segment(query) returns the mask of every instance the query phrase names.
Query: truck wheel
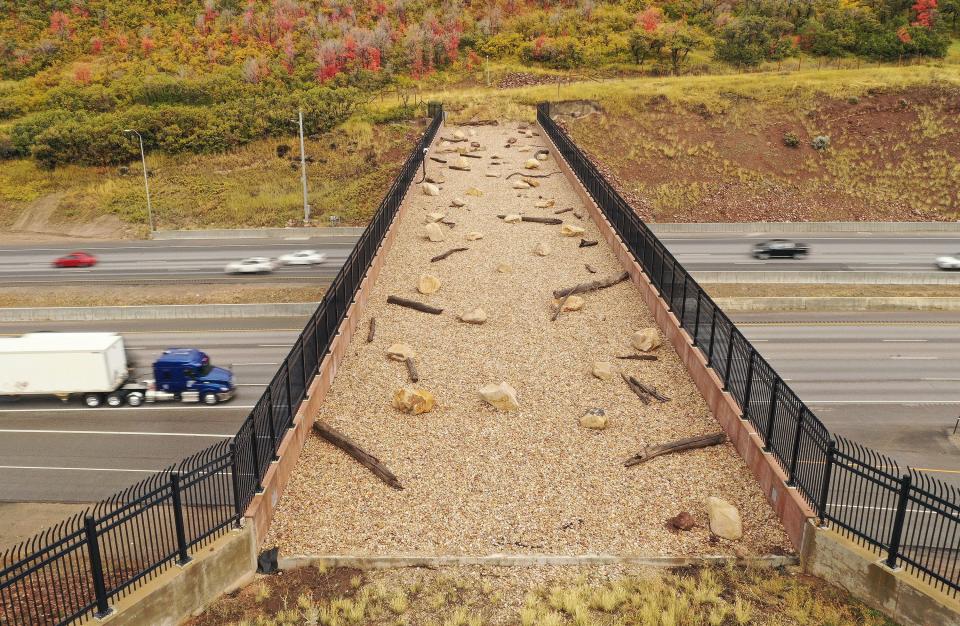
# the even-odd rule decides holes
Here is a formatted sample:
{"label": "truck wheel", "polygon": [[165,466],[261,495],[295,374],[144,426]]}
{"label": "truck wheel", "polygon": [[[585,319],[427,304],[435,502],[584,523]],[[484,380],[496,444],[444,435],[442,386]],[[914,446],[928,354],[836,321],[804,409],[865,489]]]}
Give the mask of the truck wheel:
{"label": "truck wheel", "polygon": [[140,406],[143,402],[143,394],[138,392],[134,392],[127,395],[126,400],[128,405],[132,407]]}
{"label": "truck wheel", "polygon": [[217,404],[218,400],[216,394],[212,393],[208,393],[203,395],[203,400],[205,404],[209,405],[213,405]]}
{"label": "truck wheel", "polygon": [[102,400],[99,394],[86,394],[83,398],[85,405],[90,408],[95,408],[101,405]]}
{"label": "truck wheel", "polygon": [[116,394],[111,394],[107,396],[106,401],[107,405],[111,407],[118,407],[122,405],[124,399],[120,395]]}

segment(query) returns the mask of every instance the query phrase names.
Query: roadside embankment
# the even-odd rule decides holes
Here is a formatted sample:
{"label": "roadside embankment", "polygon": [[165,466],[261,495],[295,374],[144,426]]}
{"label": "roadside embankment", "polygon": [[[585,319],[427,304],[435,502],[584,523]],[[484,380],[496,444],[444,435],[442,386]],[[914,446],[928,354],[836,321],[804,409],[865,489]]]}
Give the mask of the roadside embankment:
{"label": "roadside embankment", "polygon": [[299,317],[309,316],[318,307],[316,302],[297,303],[231,304],[136,306],[13,308],[0,308],[0,322],[57,321],[141,320],[214,318]]}

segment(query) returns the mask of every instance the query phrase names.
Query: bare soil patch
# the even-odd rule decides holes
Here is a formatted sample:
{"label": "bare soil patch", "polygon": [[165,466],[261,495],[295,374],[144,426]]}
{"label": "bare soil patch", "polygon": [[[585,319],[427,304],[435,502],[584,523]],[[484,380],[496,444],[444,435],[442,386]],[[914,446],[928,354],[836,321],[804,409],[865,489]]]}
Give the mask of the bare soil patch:
{"label": "bare soil patch", "polygon": [[713,298],[728,297],[801,297],[805,296],[818,297],[960,297],[960,289],[953,285],[888,285],[798,284],[782,284],[762,283],[758,284],[742,283],[706,283],[702,286]]}
{"label": "bare soil patch", "polygon": [[31,307],[129,306],[146,305],[203,304],[280,303],[307,302],[319,302],[326,290],[326,286],[286,284],[282,285],[208,285],[200,285],[195,291],[188,289],[172,291],[166,286],[98,286],[94,289],[82,286],[65,286],[53,288],[11,287],[0,289],[0,308]]}

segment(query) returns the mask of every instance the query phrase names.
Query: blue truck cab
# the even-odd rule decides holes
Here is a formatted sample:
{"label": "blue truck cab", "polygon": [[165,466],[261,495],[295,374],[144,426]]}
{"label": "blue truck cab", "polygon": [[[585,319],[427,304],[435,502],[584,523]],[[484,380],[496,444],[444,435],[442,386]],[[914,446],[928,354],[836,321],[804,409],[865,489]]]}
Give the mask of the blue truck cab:
{"label": "blue truck cab", "polygon": [[153,364],[154,380],[153,394],[148,392],[147,401],[178,399],[184,402],[201,402],[210,405],[229,400],[235,394],[235,385],[232,371],[211,365],[208,354],[193,348],[173,348],[165,350]]}

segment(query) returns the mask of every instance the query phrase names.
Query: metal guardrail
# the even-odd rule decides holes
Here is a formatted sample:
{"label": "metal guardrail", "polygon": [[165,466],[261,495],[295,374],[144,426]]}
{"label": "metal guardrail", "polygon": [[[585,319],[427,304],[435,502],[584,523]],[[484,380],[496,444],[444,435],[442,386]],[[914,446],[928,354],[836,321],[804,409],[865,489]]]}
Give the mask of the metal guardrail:
{"label": "metal guardrail", "polygon": [[960,490],[913,469],[900,470],[894,461],[870,449],[832,435],[816,415],[810,410],[677,260],[564,131],[550,117],[550,103],[540,103],[536,114],[539,122],[667,304],[741,408],[743,419],[750,422],[789,480],[822,521],[883,556],[889,568],[902,566],[953,597],[960,597]]}
{"label": "metal guardrail", "polygon": [[33,625],[61,625],[110,614],[112,603],[174,564],[188,563],[191,552],[226,532],[229,527],[237,525],[254,496],[263,489],[261,482],[276,454],[286,430],[292,427],[297,407],[305,399],[307,391],[386,235],[407,190],[444,118],[440,103],[431,103],[428,109],[431,122],[394,181],[387,194],[284,361],[237,434],[172,466],[0,554],[0,624]]}

